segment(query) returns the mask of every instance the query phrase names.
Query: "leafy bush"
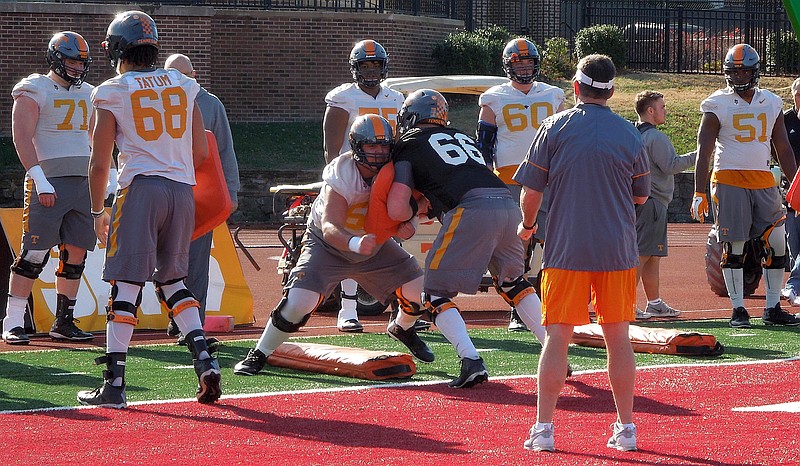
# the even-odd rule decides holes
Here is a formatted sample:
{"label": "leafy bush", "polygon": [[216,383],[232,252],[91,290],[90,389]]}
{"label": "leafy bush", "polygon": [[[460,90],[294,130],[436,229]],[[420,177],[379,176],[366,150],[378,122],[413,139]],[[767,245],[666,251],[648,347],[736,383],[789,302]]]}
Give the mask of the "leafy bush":
{"label": "leafy bush", "polygon": [[591,26],[580,30],[576,35],[575,40],[575,45],[576,55],[578,59],[591,54],[602,54],[607,55],[611,58],[618,69],[624,68],[627,64],[627,45],[623,31],[620,27],[608,24]]}
{"label": "leafy bush", "polygon": [[790,31],[783,31],[770,34],[767,47],[766,56],[766,62],[776,73],[797,74],[800,70],[800,45],[794,32]]}
{"label": "leafy bush", "polygon": [[564,38],[555,37],[545,40],[545,48],[541,53],[541,73],[543,77],[553,80],[571,77],[575,69],[575,63],[574,58],[569,48],[569,42]]}
{"label": "leafy bush", "polygon": [[437,74],[466,74],[489,75],[504,75],[502,64],[502,52],[507,42],[515,36],[502,26],[490,25],[471,32],[463,31],[449,34],[442,42],[436,44],[432,52],[432,57],[436,63]]}

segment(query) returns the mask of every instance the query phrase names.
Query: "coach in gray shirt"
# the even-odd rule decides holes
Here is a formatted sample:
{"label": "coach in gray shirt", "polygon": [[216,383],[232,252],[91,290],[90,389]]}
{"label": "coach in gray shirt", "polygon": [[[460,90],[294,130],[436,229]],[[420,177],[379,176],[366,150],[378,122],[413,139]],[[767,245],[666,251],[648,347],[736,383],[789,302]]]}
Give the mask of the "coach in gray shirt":
{"label": "coach in gray shirt", "polygon": [[646,204],[636,205],[639,260],[638,275],[641,279],[648,302],[645,311],[637,310],[637,321],[654,317],[677,317],[681,312],[667,305],[660,297],[659,282],[660,259],[667,256],[667,208],[673,197],[674,189],[674,175],[693,165],[695,160],[695,151],[681,156],[677,154],[668,136],[656,128],[666,122],[666,106],[662,93],[647,90],[636,95],[635,106],[639,119],[636,125],[639,130],[649,158],[651,177],[651,192]]}
{"label": "coach in gray shirt", "polygon": [[[196,96],[196,102],[200,109],[204,122],[205,128],[214,134],[217,144],[221,164],[232,203],[231,213],[238,209],[238,198],[237,194],[240,186],[238,163],[234,152],[232,136],[229,123],[224,105],[218,98],[201,87],[200,93]],[[189,256],[189,271],[186,280],[187,287],[200,303],[200,314],[201,322],[205,323],[205,312],[209,278],[209,262],[213,231],[191,242]],[[180,54],[173,54],[166,59],[164,68],[173,68],[190,77],[195,78],[196,72],[187,56]],[[167,333],[173,336],[178,335],[178,330],[171,320]]]}

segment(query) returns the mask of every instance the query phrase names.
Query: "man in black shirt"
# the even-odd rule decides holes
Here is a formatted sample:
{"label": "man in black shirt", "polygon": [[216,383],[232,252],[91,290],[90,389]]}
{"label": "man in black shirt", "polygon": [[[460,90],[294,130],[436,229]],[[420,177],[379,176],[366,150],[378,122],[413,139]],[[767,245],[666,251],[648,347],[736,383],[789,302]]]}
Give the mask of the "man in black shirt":
{"label": "man in black shirt", "polygon": [[467,388],[487,380],[488,373],[467,333],[466,326],[457,307],[450,299],[460,293],[475,294],[488,266],[498,292],[509,304],[516,307],[527,326],[532,329],[541,326],[541,304],[532,286],[523,276],[525,251],[522,241],[515,233],[521,221],[521,212],[506,185],[487,168],[481,153],[472,138],[461,132],[447,127],[448,105],[444,97],[435,90],[423,89],[410,94],[406,99],[398,115],[397,128],[401,136],[393,152],[395,176],[387,201],[389,216],[396,221],[405,221],[415,216],[418,207],[411,194],[416,189],[430,201],[429,218],[437,217],[443,225],[426,258],[423,301],[440,331],[454,346],[461,360],[460,376],[448,384],[454,388]]}

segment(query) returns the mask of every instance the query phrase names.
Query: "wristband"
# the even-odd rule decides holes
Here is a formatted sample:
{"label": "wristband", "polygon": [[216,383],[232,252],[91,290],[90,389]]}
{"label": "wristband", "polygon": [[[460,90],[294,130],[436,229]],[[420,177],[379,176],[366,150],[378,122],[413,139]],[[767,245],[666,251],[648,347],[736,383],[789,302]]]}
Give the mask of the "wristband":
{"label": "wristband", "polygon": [[522,224],[524,230],[528,230],[528,231],[532,230],[537,226],[538,222],[535,221],[533,225],[529,227],[524,224],[524,221]]}
{"label": "wristband", "polygon": [[97,218],[101,217],[105,212],[105,210],[101,210],[98,212],[96,212],[92,210],[90,210],[92,217]]}
{"label": "wristband", "polygon": [[348,248],[349,250],[355,253],[359,253],[362,237],[358,236],[352,236],[350,240],[349,239]]}
{"label": "wristband", "polygon": [[33,180],[38,194],[51,194],[55,192],[55,189],[50,183],[46,177],[40,165],[37,164],[31,167],[27,172],[31,179]]}

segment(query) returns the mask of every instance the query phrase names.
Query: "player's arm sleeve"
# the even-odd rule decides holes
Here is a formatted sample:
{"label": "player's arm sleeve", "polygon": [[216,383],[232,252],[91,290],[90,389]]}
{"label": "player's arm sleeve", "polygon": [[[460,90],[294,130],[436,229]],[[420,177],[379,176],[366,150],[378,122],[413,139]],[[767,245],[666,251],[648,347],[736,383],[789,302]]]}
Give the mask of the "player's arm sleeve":
{"label": "player's arm sleeve", "polygon": [[498,129],[496,125],[488,123],[479,119],[476,130],[476,140],[477,146],[481,153],[487,166],[492,168],[494,158],[495,146],[497,139],[497,133]]}

